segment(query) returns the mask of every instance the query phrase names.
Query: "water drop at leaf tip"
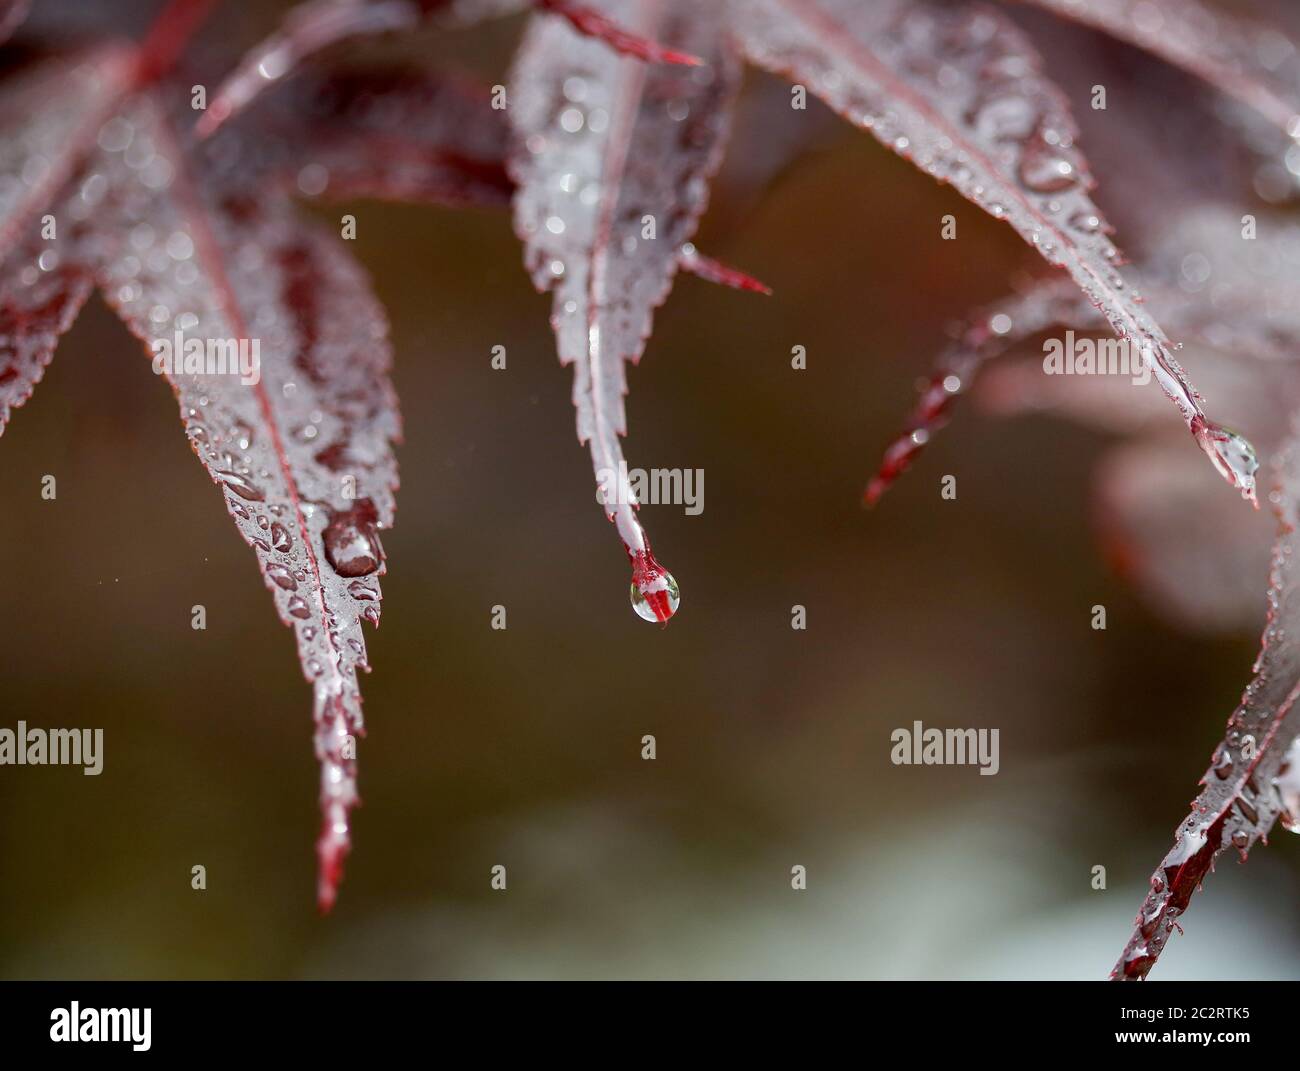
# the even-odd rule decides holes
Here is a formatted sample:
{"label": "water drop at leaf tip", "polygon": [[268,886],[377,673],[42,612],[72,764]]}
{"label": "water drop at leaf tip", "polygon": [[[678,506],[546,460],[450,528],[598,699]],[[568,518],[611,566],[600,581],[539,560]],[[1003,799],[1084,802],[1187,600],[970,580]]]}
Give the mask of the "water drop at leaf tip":
{"label": "water drop at leaf tip", "polygon": [[659,565],[647,549],[632,556],[633,572],[630,588],[630,599],[632,607],[639,617],[652,623],[657,622],[664,626],[677,612],[680,606],[680,588],[673,575]]}

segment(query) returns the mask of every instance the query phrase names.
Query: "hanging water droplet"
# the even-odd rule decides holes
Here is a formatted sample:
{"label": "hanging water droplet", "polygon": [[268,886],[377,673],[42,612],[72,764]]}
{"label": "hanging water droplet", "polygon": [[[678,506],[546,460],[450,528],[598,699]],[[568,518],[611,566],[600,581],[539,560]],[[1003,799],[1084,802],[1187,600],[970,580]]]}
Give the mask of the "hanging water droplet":
{"label": "hanging water droplet", "polygon": [[671,574],[664,573],[664,585],[661,591],[647,593],[642,591],[635,582],[630,585],[630,598],[633,609],[643,619],[651,622],[666,621],[676,613],[680,605],[680,593],[677,583]]}
{"label": "hanging water droplet", "polygon": [[647,548],[630,556],[633,564],[633,574],[630,589],[630,601],[635,612],[643,619],[652,622],[666,623],[677,611],[680,605],[680,590],[675,578],[658,564]]}
{"label": "hanging water droplet", "polygon": [[1259,463],[1253,447],[1243,436],[1223,426],[1199,419],[1193,423],[1193,432],[1202,448],[1220,473],[1231,485],[1240,489],[1244,498],[1254,501],[1255,476]]}

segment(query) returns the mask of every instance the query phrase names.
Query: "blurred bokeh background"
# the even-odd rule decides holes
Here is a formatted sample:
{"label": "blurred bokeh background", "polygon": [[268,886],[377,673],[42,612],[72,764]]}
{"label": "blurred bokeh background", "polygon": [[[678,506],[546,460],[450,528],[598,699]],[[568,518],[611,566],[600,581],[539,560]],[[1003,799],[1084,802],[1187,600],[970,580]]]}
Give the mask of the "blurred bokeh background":
{"label": "blurred bokeh background", "polygon": [[[0,644],[0,724],[104,728],[105,770],[0,767],[0,975],[26,978],[621,977],[1104,978],[1124,943],[1137,907],[1246,681],[1263,619],[1265,576],[1252,629],[1178,631],[1109,569],[1097,545],[1092,478],[1108,437],[1048,417],[996,420],[971,404],[874,512],[859,507],[862,487],[954,321],[1039,265],[1014,234],[811,102],[800,154],[788,159],[771,106],[786,90],[755,72],[698,244],[774,286],[769,300],[681,278],[629,383],[630,464],[705,470],[705,511],[643,507],[658,555],[682,583],[682,611],[664,631],[638,620],[627,603],[628,565],[599,508],[547,322],[548,300],[532,293],[507,214],[370,203],[306,208],[325,219],[357,215],[355,249],[389,314],[406,432],[397,526],[386,534],[383,628],[372,634],[355,845],[338,907],[324,920],[314,910],[317,768],[311,750],[310,694],[249,554],[180,431],[171,391],[97,298],[63,341],[47,377],[0,442],[0,558],[6,565]],[[1222,860],[1153,977],[1300,977],[1300,841],[1281,830],[1243,866]],[[1157,226],[1162,204],[1141,183],[1162,161],[1128,155],[1085,104],[1096,66],[1140,89],[1151,65],[1096,35],[1024,17],[1055,56],[1103,183],[1097,199],[1119,224]],[[890,732],[912,724],[1000,729],[1002,771],[890,765]],[[502,82],[523,21],[381,46]],[[1192,83],[1160,70],[1180,91],[1130,96],[1120,112],[1158,135],[1203,99]],[[274,23],[283,5],[247,9],[211,28],[236,54]],[[1173,185],[1215,184],[1170,161]],[[939,219],[957,216],[960,240],[941,241]],[[508,866],[508,891],[489,889],[493,865]],[[790,629],[791,605],[807,606],[808,631]],[[508,630],[490,629],[492,605],[508,607]],[[57,501],[40,499],[42,475],[58,477]],[[942,475],[957,475],[957,500],[939,498]],[[192,865],[207,867],[207,891],[190,890]],[[207,631],[190,629],[192,605],[207,607]],[[507,347],[508,371],[490,370],[493,346]],[[793,345],[807,347],[808,370],[790,370]],[[807,867],[808,890],[790,890],[793,865]],[[642,735],[657,737],[658,759],[640,759]],[[1109,610],[1104,633],[1089,627],[1096,603]]]}

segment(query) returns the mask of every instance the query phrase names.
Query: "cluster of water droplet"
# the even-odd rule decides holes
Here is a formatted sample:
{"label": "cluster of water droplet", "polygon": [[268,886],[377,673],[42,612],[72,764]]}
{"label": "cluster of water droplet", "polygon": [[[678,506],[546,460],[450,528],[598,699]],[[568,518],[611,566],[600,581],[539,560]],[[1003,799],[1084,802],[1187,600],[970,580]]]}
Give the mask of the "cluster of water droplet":
{"label": "cluster of water droplet", "polygon": [[[378,621],[383,554],[377,532],[392,521],[396,471],[391,446],[399,431],[396,403],[387,376],[390,359],[383,316],[360,271],[326,234],[296,219],[288,202],[239,189],[236,175],[194,168],[165,114],[148,98],[139,98],[98,126],[93,154],[67,208],[68,237],[46,250],[95,275],[110,304],[147,346],[158,340],[258,340],[260,360],[254,382],[209,368],[163,367],[173,385],[192,447],[223,491],[230,514],[254,550],[282,618],[294,627],[303,671],[316,689],[317,745],[322,760],[322,880],[338,871],[347,844],[347,813],[356,797],[354,764],[336,745],[364,730],[356,672],[368,668],[360,620]],[[61,262],[37,260],[36,271],[54,275]]]}

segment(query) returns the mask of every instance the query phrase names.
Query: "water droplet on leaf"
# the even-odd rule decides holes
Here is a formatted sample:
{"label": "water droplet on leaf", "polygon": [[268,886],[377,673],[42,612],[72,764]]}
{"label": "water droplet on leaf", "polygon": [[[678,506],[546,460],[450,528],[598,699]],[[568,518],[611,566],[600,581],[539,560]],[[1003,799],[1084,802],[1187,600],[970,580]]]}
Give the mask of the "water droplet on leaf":
{"label": "water droplet on leaf", "polygon": [[1078,181],[1078,172],[1074,163],[1063,154],[1040,142],[1032,142],[1026,148],[1020,162],[1019,175],[1024,185],[1031,190],[1041,193],[1054,193],[1070,188]]}
{"label": "water droplet on leaf", "polygon": [[374,524],[375,512],[372,504],[367,500],[362,500],[349,512],[334,515],[323,536],[326,555],[331,566],[341,576],[354,578],[376,572],[383,557]]}
{"label": "water droplet on leaf", "polygon": [[297,583],[288,568],[277,563],[272,563],[266,567],[266,575],[276,584],[284,590],[293,591],[297,589]]}
{"label": "water droplet on leaf", "polygon": [[1257,456],[1249,441],[1239,434],[1221,425],[1199,420],[1193,424],[1193,432],[1202,448],[1220,473],[1235,487],[1241,490],[1243,497],[1253,501],[1255,488],[1255,474],[1259,466]]}
{"label": "water droplet on leaf", "polygon": [[233,471],[217,471],[212,474],[236,494],[249,501],[264,501],[265,493],[245,477]]}
{"label": "water droplet on leaf", "polygon": [[630,598],[633,609],[643,619],[652,622],[666,623],[677,611],[680,605],[680,590],[675,578],[658,564],[648,550],[636,553],[633,557],[633,574],[630,589]]}

